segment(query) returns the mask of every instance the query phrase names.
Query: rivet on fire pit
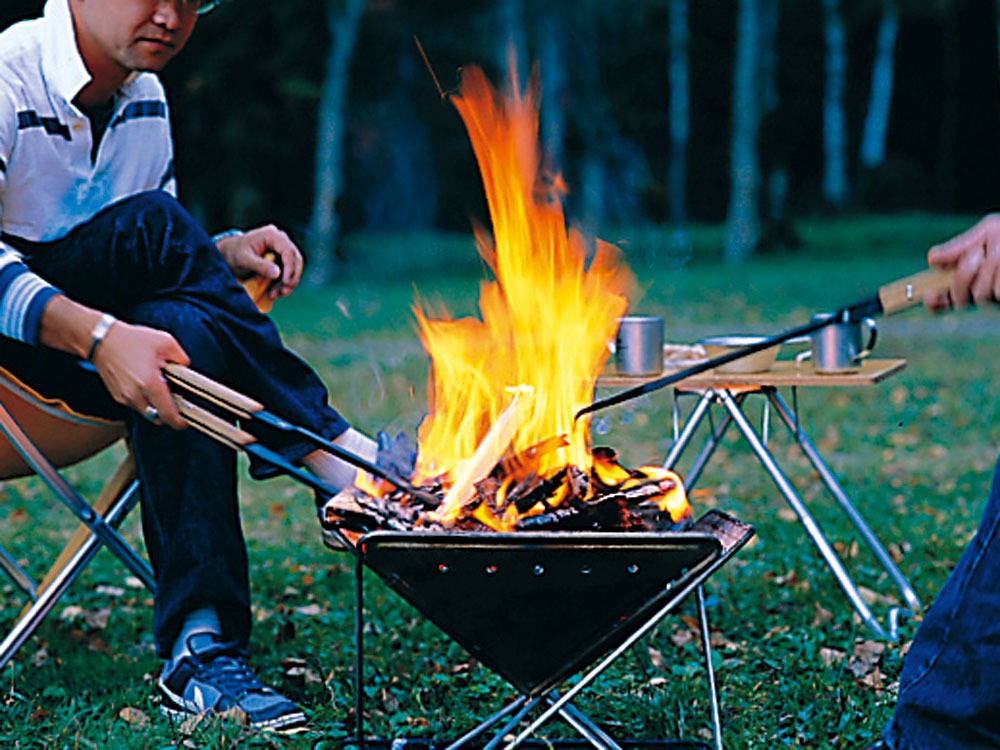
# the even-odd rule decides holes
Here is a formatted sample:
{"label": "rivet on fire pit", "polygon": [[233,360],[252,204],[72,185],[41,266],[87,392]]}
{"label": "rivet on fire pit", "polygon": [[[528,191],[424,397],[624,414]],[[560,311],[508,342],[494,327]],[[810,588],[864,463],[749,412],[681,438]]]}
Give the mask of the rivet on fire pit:
{"label": "rivet on fire pit", "polygon": [[627,567],[627,572],[633,575],[638,573],[639,569],[638,565],[633,563]]}
{"label": "rivet on fire pit", "polygon": [[534,575],[539,576],[543,575],[545,572],[545,567],[541,564],[536,564],[533,569]]}
{"label": "rivet on fire pit", "polygon": [[485,567],[485,573],[488,575],[493,575],[497,573],[497,566],[492,564]]}
{"label": "rivet on fire pit", "polygon": [[445,574],[449,572],[449,567],[445,564],[441,563],[443,564],[439,564],[438,568],[438,572],[441,574]]}

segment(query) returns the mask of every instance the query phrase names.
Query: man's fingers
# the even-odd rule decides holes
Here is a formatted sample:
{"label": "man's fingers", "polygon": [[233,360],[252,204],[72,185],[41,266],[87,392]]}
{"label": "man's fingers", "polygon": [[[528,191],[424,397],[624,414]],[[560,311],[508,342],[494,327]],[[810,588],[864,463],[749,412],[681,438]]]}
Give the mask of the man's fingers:
{"label": "man's fingers", "polygon": [[960,257],[955,268],[955,278],[952,285],[951,292],[952,301],[956,307],[960,308],[971,304],[973,300],[972,293],[972,287],[984,259],[984,253],[981,247],[974,247]]}

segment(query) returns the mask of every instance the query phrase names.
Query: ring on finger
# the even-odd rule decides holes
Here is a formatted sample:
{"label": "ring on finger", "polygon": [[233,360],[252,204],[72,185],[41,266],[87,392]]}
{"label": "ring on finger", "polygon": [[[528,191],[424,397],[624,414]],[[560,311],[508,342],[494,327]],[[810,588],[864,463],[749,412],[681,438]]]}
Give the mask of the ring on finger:
{"label": "ring on finger", "polygon": [[152,405],[147,405],[142,413],[145,418],[150,422],[154,422],[158,420],[159,416],[158,410]]}

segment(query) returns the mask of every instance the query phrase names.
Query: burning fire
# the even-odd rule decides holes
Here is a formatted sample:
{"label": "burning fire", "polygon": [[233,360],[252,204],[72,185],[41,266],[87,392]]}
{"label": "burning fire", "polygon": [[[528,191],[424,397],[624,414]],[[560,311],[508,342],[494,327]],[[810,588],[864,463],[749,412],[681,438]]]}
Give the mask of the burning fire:
{"label": "burning fire", "polygon": [[[449,525],[469,506],[479,521],[500,531],[514,528],[522,518],[557,506],[569,495],[580,490],[580,476],[586,476],[583,499],[590,499],[598,486],[620,490],[647,482],[659,485],[658,506],[676,521],[690,512],[680,479],[663,469],[626,470],[611,457],[596,459],[591,450],[589,417],[574,421],[574,413],[591,402],[595,384],[607,358],[607,342],[615,336],[618,318],[625,314],[634,280],[615,246],[599,241],[588,265],[586,240],[578,230],[568,229],[561,202],[566,190],[560,177],[545,172],[538,145],[538,84],[534,77],[524,92],[516,89],[504,98],[489,83],[480,68],[465,68],[459,94],[451,99],[468,129],[485,187],[493,233],[477,226],[476,247],[495,277],[480,284],[480,318],[451,319],[443,311],[436,320],[417,303],[414,309],[422,342],[431,359],[430,414],[419,427],[416,483],[436,483],[448,490],[435,519]],[[531,507],[503,501],[513,488],[531,480],[553,484],[551,492]],[[475,502],[476,485],[490,474],[500,477],[493,502]]]}

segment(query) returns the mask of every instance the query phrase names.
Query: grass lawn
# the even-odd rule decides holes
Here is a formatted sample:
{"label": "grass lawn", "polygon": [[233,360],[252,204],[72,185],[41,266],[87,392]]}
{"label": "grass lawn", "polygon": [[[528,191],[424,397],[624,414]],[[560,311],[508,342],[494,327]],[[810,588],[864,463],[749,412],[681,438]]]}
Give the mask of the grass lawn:
{"label": "grass lawn", "polygon": [[[0,748],[335,747],[351,731],[353,719],[353,565],[349,556],[322,547],[309,493],[287,478],[244,485],[244,522],[251,558],[256,623],[250,654],[262,677],[304,704],[313,720],[310,733],[284,739],[209,720],[179,730],[160,717],[152,697],[159,663],[152,652],[150,596],[104,551],[0,677]],[[891,713],[902,655],[917,620],[903,621],[900,644],[877,644],[860,624],[785,502],[744,445],[731,433],[700,480],[693,497],[697,516],[715,506],[755,525],[759,536],[710,580],[707,591],[721,694],[725,745],[732,748],[860,747],[873,738]],[[1000,395],[995,365],[1000,337],[1000,311],[972,310],[934,317],[919,309],[881,320],[878,356],[907,358],[906,370],[874,388],[812,390],[799,393],[799,415],[845,487],[885,541],[925,602],[931,600],[976,529],[997,452]],[[802,222],[803,249],[731,267],[719,263],[719,228],[696,226],[684,242],[662,228],[613,232],[643,287],[633,311],[664,316],[668,341],[687,344],[709,334],[776,332],[805,321],[812,312],[833,309],[872,294],[879,285],[921,269],[925,248],[967,226],[971,218],[910,215]],[[353,264],[339,283],[322,292],[301,289],[273,312],[290,345],[320,371],[341,411],[364,430],[413,431],[424,413],[427,361],[417,341],[410,309],[416,293],[460,316],[474,312],[481,272],[468,237],[373,237],[354,238],[347,248]],[[367,727],[377,736],[456,737],[513,693],[373,577],[367,582]],[[581,695],[578,705],[617,738],[705,738],[709,728],[708,707],[690,606],[685,606]],[[775,418],[769,443],[866,590],[881,618],[897,602],[891,584],[858,543]],[[73,525],[56,521],[68,515],[40,486],[30,481],[0,486],[0,541],[27,564],[52,551]],[[668,390],[600,413],[593,422],[595,442],[616,447],[627,465],[657,462],[669,448],[672,399]],[[113,465],[107,454],[69,471],[85,491],[93,491]],[[2,579],[0,622],[11,623],[21,605],[14,588]],[[125,527],[130,538],[138,539],[138,513]],[[567,731],[557,722],[547,732],[564,737]]]}

